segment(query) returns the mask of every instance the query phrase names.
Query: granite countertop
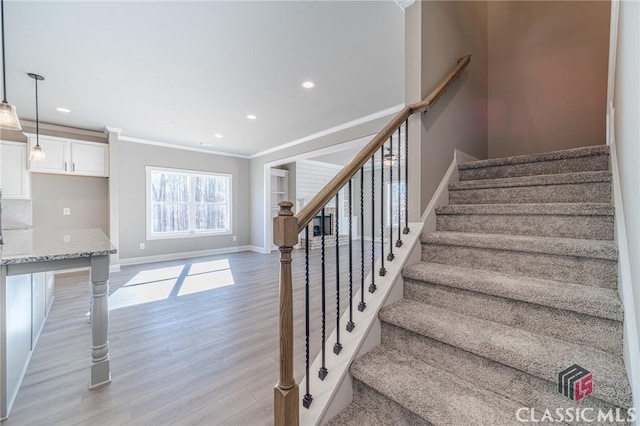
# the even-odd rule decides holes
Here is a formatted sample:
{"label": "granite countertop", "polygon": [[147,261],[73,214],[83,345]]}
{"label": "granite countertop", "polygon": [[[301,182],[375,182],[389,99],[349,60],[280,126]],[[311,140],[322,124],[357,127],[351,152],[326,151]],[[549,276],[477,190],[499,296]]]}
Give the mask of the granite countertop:
{"label": "granite countertop", "polygon": [[36,229],[24,229],[22,230],[11,230],[3,231],[4,245],[0,245],[0,265],[38,262],[45,261],[60,260],[114,254],[116,250],[101,229],[68,230],[64,231],[51,231]]}

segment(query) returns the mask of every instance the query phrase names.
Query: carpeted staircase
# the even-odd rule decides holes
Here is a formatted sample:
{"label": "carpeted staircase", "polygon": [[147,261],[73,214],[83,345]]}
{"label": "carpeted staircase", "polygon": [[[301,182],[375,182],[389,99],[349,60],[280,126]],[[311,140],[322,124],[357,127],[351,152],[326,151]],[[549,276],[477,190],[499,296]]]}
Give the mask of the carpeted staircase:
{"label": "carpeted staircase", "polygon": [[[623,361],[623,308],[617,293],[617,249],[614,243],[614,223],[608,149],[605,145],[556,152],[470,162],[459,166],[460,182],[449,185],[449,205],[437,209],[437,232],[422,237],[422,262],[403,269],[405,298],[381,310],[382,344],[354,362],[350,369],[354,384],[353,404],[328,422],[332,425],[500,425],[519,424],[515,414],[520,407],[532,407],[539,419],[547,408],[553,411],[559,407],[630,408],[631,394]],[[593,394],[576,403],[558,392],[557,374],[575,363],[593,373]]]}

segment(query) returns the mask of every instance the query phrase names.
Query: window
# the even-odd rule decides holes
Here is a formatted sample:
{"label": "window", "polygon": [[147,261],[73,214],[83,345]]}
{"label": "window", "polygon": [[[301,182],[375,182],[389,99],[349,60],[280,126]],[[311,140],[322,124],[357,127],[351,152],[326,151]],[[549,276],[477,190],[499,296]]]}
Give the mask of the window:
{"label": "window", "polygon": [[405,223],[405,185],[404,180],[400,182],[386,183],[386,209],[388,209],[389,203],[391,203],[392,213],[391,218],[387,211],[385,211],[386,225],[388,227],[390,226],[397,227],[401,225],[401,223]]}
{"label": "window", "polygon": [[231,175],[215,173],[159,168],[154,167],[147,167],[147,239],[169,238],[231,233]]}

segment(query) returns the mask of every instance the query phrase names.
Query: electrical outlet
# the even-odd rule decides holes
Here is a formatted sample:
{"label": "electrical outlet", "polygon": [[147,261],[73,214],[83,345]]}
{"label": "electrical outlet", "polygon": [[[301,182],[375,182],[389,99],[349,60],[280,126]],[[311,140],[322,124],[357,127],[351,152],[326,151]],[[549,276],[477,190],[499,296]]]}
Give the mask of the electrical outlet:
{"label": "electrical outlet", "polygon": [[68,216],[72,213],[71,212],[70,208],[63,208],[63,215]]}
{"label": "electrical outlet", "polygon": [[140,250],[144,250],[145,248],[145,243],[140,243],[139,248]]}
{"label": "electrical outlet", "polygon": [[237,241],[237,235],[236,237],[234,234],[233,239],[234,242]]}
{"label": "electrical outlet", "polygon": [[63,237],[63,241],[64,243],[68,243],[72,240],[71,239],[70,235],[64,235]]}

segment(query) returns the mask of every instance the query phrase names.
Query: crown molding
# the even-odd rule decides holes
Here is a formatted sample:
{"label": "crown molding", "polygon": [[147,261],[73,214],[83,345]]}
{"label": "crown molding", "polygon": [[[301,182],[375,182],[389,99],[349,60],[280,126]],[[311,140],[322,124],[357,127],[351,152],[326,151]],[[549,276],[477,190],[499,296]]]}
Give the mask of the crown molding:
{"label": "crown molding", "polygon": [[215,155],[239,158],[245,159],[249,159],[249,156],[245,155],[238,154],[195,147],[184,145],[156,141],[145,139],[126,136],[119,136],[118,140],[129,142],[156,146],[175,149],[179,149],[184,150]]}
{"label": "crown molding", "polygon": [[395,0],[395,2],[401,9],[405,10],[410,6],[415,3],[415,0]]}
{"label": "crown molding", "polygon": [[[94,137],[104,139],[105,137],[104,132],[97,131],[72,127],[61,125],[40,122],[39,125],[40,130],[48,130],[63,133],[79,135]],[[25,119],[21,119],[22,126],[35,129],[36,125],[35,121]]]}
{"label": "crown molding", "polygon": [[119,136],[121,135],[122,129],[120,128],[113,127],[109,126],[105,126],[105,128],[104,133],[108,135],[110,133],[114,133]]}
{"label": "crown molding", "polygon": [[247,158],[254,159],[269,154],[295,146],[325,136],[348,129],[352,127],[372,121],[398,112],[404,108],[405,104],[399,104],[392,107],[370,114],[348,122],[339,125],[307,136],[263,151],[251,155]]}

